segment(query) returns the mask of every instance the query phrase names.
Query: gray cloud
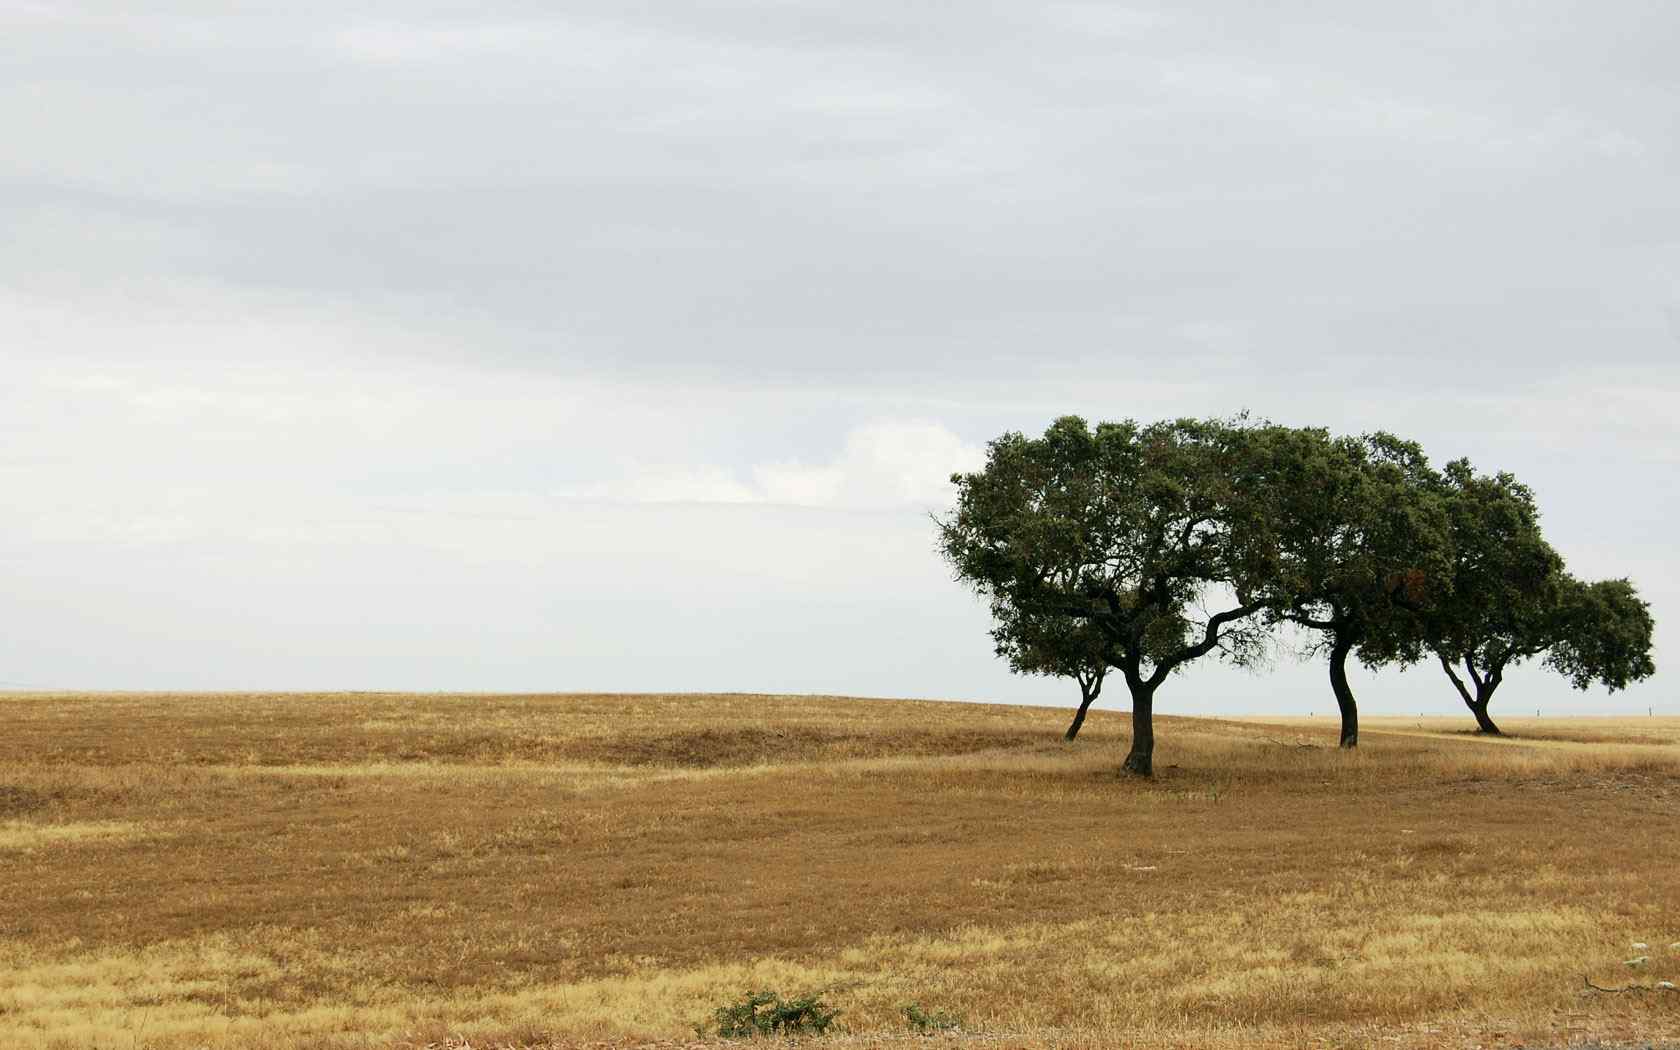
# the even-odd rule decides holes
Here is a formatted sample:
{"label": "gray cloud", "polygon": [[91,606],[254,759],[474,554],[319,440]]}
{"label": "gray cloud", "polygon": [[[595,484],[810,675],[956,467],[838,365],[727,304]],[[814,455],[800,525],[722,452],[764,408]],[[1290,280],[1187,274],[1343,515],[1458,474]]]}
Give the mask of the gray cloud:
{"label": "gray cloud", "polygon": [[[0,557],[36,575],[0,608],[19,673],[93,684],[338,684],[681,685],[1054,696],[987,663],[982,617],[932,562],[923,511],[946,457],[1071,409],[1098,418],[1251,410],[1289,421],[1398,430],[1534,481],[1559,545],[1594,573],[1634,572],[1664,610],[1680,610],[1665,533],[1676,504],[1651,478],[1674,466],[1680,288],[1680,85],[1670,52],[1680,15],[1662,3],[1129,5],[587,3],[299,5],[254,15],[196,3],[140,15],[118,5],[12,5],[0,13],[9,52],[0,115],[14,147],[0,157],[0,478],[25,497],[0,514]],[[273,624],[291,624],[322,670],[295,678],[260,652],[215,581],[245,565]],[[505,607],[519,625],[469,634],[490,663],[449,663],[452,618],[404,588],[432,573],[471,606]],[[212,659],[150,661],[113,612],[122,593],[165,609],[149,629],[220,641]],[[357,579],[370,655],[355,658],[348,625],[312,626],[310,596]],[[683,674],[625,662],[636,639],[655,629],[690,639]],[[805,592],[768,589],[741,562],[757,551],[803,566]],[[107,665],[67,662],[62,635],[80,629],[102,637]],[[895,554],[886,577],[859,573],[878,558],[842,537],[857,524]],[[924,458],[871,452],[871,434],[920,434]],[[880,658],[833,663],[820,639],[838,635]],[[539,639],[571,632],[595,640],[558,658]],[[1215,707],[1256,690],[1235,678],[1203,697]],[[572,589],[572,604],[534,598],[530,579]],[[601,547],[615,534],[639,543],[620,566]],[[747,682],[741,637],[764,637]],[[498,568],[467,569],[482,546],[500,551]],[[846,581],[876,581],[878,613]],[[419,646],[439,664],[402,663]]]}

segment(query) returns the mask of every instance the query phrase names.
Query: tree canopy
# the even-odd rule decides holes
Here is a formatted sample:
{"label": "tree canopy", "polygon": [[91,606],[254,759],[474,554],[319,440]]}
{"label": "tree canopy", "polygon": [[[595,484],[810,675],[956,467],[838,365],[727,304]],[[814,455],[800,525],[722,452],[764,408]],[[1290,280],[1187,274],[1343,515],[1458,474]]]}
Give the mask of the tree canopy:
{"label": "tree canopy", "polygon": [[1287,623],[1312,633],[1308,651],[1325,656],[1342,719],[1342,745],[1358,743],[1357,708],[1345,666],[1351,655],[1370,668],[1435,656],[1485,731],[1498,732],[1486,709],[1508,668],[1537,655],[1579,689],[1599,682],[1613,691],[1654,674],[1650,609],[1626,578],[1584,584],[1566,573],[1563,560],[1542,535],[1533,492],[1508,473],[1479,474],[1462,458],[1435,472],[1418,444],[1384,432],[1340,438],[1321,428],[1293,428],[1241,419],[1099,423],[1067,415],[1033,439],[1012,431],[991,442],[983,469],[954,476],[956,508],[938,523],[941,551],[957,576],[990,603],[995,650],[1018,672],[1076,677],[1082,702],[1067,736],[1073,738],[1111,667],[1124,678],[1132,703],[1132,742],[1122,768],[1146,776],[1153,770],[1153,697],[1171,675],[1209,654],[1243,666],[1261,660],[1273,631]]}
{"label": "tree canopy", "polygon": [[1655,673],[1651,655],[1653,625],[1646,605],[1627,579],[1584,583],[1567,573],[1563,557],[1544,539],[1533,491],[1509,473],[1478,474],[1467,459],[1450,462],[1436,482],[1446,501],[1452,530],[1453,582],[1451,599],[1424,603],[1414,621],[1421,643],[1433,652],[1483,732],[1500,733],[1488,706],[1510,668],[1545,653],[1545,664],[1582,690],[1597,681],[1614,691]]}
{"label": "tree canopy", "polygon": [[958,492],[955,512],[940,523],[941,547],[957,576],[989,600],[998,623],[1076,621],[1095,628],[1109,648],[1109,661],[1124,677],[1133,703],[1133,739],[1122,768],[1147,776],[1152,770],[1154,693],[1173,671],[1213,651],[1238,662],[1253,660],[1264,644],[1264,629],[1253,616],[1266,606],[1255,586],[1271,574],[1261,494],[1238,483],[1252,445],[1243,423],[1184,420],[1143,425],[1130,421],[1100,424],[1094,429],[1077,416],[1057,419],[1040,439],[1009,433],[991,443],[983,470],[952,476]]}

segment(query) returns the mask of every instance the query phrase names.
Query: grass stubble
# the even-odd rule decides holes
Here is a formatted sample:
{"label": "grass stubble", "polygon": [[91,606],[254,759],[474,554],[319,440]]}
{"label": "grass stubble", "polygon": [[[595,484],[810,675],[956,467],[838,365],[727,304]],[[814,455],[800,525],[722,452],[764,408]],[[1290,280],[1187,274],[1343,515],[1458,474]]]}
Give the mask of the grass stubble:
{"label": "grass stubble", "polygon": [[472,1040],[472,1046],[692,1039],[692,1025],[747,988],[819,993],[843,1010],[841,1046],[909,1045],[901,1008],[912,1001],[965,1019],[957,1044],[1036,1047],[1553,1045],[1680,1038],[1680,993],[1593,994],[1582,986],[1680,981],[1680,776],[1680,719],[1516,721],[1513,740],[1476,739],[1456,720],[1368,719],[1356,754],[1335,750],[1332,720],[1161,719],[1154,781],[1117,777],[1126,716],[1095,712],[1075,745],[1060,742],[1065,711],[970,704],[760,696],[12,695],[0,704],[0,1048],[319,1049]]}

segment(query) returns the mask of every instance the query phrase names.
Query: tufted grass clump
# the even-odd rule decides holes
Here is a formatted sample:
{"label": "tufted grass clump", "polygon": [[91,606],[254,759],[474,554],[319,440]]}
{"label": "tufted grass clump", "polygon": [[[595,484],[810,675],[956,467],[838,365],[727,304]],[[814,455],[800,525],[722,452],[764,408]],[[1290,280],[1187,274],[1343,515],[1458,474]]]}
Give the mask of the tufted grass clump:
{"label": "tufted grass clump", "polygon": [[903,1013],[911,1029],[919,1034],[930,1035],[942,1032],[959,1031],[963,1027],[961,1018],[949,1012],[939,1011],[928,1012],[918,1003],[911,1002],[903,1007]]}
{"label": "tufted grass clump", "polygon": [[712,1021],[715,1031],[708,1034],[704,1024],[695,1027],[698,1035],[714,1034],[722,1038],[745,1038],[774,1035],[826,1034],[841,1011],[828,1006],[816,994],[785,1000],[777,993],[766,991],[747,991],[740,999],[719,1007],[713,1012]]}

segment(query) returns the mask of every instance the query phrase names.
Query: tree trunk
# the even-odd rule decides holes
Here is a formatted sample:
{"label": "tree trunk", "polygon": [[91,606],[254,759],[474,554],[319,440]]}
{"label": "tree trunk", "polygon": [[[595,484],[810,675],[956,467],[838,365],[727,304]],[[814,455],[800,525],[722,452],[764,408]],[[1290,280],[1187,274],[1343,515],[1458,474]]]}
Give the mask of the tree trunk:
{"label": "tree trunk", "polygon": [[1475,700],[1467,703],[1478,724],[1480,733],[1491,735],[1503,735],[1501,730],[1492,720],[1488,713],[1488,706],[1495,687],[1490,685],[1483,685],[1477,687]]}
{"label": "tree trunk", "polygon": [[1145,777],[1152,776],[1153,731],[1152,722],[1153,688],[1142,682],[1128,682],[1132,699],[1133,734],[1130,749],[1122,765],[1123,772]]}
{"label": "tree trunk", "polygon": [[1069,742],[1075,739],[1085,719],[1088,709],[1101,692],[1106,668],[1100,668],[1088,676],[1078,674],[1074,676],[1081,689],[1082,701],[1071,724],[1065,734],[1064,739]]}
{"label": "tree trunk", "polygon": [[1329,664],[1329,677],[1341,716],[1341,730],[1339,744],[1341,748],[1356,748],[1358,741],[1358,714],[1356,702],[1347,678],[1346,662],[1355,642],[1352,632],[1336,634]]}
{"label": "tree trunk", "polygon": [[1473,696],[1463,680],[1454,670],[1450,661],[1444,653],[1438,653],[1441,665],[1478,723],[1480,733],[1492,735],[1504,735],[1488,715],[1487,710],[1492,695],[1502,678],[1502,664],[1485,676],[1477,673],[1472,660],[1467,654],[1464,658],[1464,665],[1474,684],[1475,692]]}
{"label": "tree trunk", "polygon": [[1080,705],[1070,725],[1063,736],[1066,741],[1071,741],[1075,739],[1085,719],[1087,711],[1096,697],[1095,694],[1088,694],[1083,697]]}

